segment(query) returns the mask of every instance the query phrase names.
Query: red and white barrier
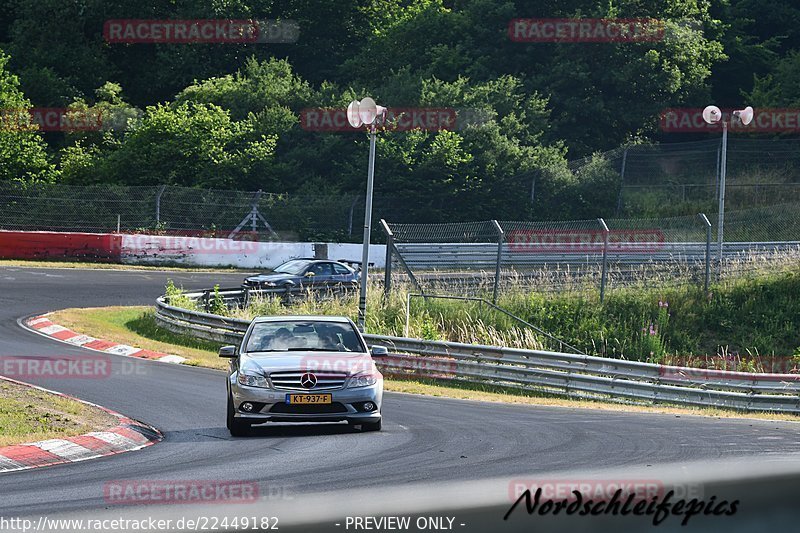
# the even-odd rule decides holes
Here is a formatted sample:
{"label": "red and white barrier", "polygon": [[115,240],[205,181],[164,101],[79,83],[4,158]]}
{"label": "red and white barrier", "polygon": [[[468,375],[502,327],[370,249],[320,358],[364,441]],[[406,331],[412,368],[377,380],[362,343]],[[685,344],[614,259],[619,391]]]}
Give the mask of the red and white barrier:
{"label": "red and white barrier", "polygon": [[120,261],[121,236],[113,234],[78,233],[38,232],[6,231],[0,231],[0,258],[9,259],[55,259],[70,258],[101,261]]}
{"label": "red and white barrier", "polygon": [[[275,267],[289,259],[301,257],[315,257],[320,243],[239,241],[230,239],[175,235],[146,235],[0,231],[0,259],[78,259],[90,261],[105,261],[129,264],[228,267],[261,269]],[[327,258],[361,261],[361,244],[322,243],[322,248],[327,250]],[[385,245],[370,245],[370,262],[382,269],[385,261]]]}

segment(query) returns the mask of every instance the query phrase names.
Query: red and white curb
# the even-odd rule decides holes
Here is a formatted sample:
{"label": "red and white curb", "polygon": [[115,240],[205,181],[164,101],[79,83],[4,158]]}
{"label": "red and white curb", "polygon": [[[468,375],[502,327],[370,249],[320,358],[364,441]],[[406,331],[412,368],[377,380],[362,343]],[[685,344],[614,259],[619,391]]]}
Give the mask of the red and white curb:
{"label": "red and white curb", "polygon": [[109,354],[149,359],[163,362],[180,364],[187,360],[182,357],[143,349],[95,338],[77,333],[52,322],[47,318],[48,314],[28,318],[22,322],[24,326],[38,333],[69,344]]}
{"label": "red and white curb", "polygon": [[9,472],[54,465],[78,462],[141,449],[161,441],[164,437],[157,429],[95,404],[54,391],[5,377],[0,375],[0,379],[76,401],[101,409],[118,419],[118,425],[107,430],[91,432],[78,436],[61,439],[51,439],[30,443],[0,447],[0,472]]}

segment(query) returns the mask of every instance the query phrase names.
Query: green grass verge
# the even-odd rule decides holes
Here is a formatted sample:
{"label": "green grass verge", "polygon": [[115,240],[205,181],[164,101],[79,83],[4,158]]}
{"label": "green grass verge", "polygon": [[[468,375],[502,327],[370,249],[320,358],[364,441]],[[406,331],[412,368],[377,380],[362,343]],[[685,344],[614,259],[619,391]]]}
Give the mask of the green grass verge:
{"label": "green grass verge", "polygon": [[115,417],[98,408],[73,400],[11,382],[0,380],[0,446],[4,446],[49,439],[70,437],[93,431],[100,431],[114,426],[118,423]]}
{"label": "green grass verge", "polygon": [[189,337],[174,334],[157,326],[155,322],[153,309],[145,306],[129,307],[116,307],[67,309],[52,313],[49,317],[53,322],[83,334],[141,348],[183,357],[187,359],[187,364],[220,369],[226,368],[227,361],[220,359],[217,354],[218,344]]}

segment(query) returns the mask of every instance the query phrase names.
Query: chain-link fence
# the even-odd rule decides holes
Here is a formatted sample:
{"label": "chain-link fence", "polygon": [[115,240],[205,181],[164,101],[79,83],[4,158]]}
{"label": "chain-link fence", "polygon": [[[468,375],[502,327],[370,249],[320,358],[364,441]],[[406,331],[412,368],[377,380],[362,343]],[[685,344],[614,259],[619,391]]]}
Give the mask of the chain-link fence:
{"label": "chain-link fence", "polygon": [[[0,184],[0,229],[107,232],[119,230],[125,232],[199,232],[215,236],[227,236],[237,230],[266,239],[329,240],[359,242],[365,202],[362,194],[279,194],[251,191],[216,190],[171,186],[128,186],[109,184],[74,186],[59,184],[8,182]],[[541,220],[567,217],[578,207],[577,216],[638,217],[705,212],[716,213],[721,159],[721,141],[717,139],[696,142],[622,147],[599,155],[604,163],[598,167],[597,156],[573,161],[568,165],[577,182],[587,182],[591,187],[574,191],[562,199],[544,169],[524,173],[510,181],[507,190],[515,192],[512,202],[485,195],[466,199],[454,193],[453,197],[437,196],[424,205],[407,194],[388,195],[377,190],[373,203],[373,217],[400,222],[448,222],[469,220],[479,208],[500,217]],[[737,210],[800,201],[800,139],[759,140],[731,135],[728,142],[726,189],[726,209]],[[785,240],[794,238],[776,231],[786,221],[765,210],[765,218],[740,226],[750,233],[758,226],[763,228],[761,240]],[[448,225],[432,226],[431,239],[446,235]],[[592,184],[598,173],[605,177],[600,182]],[[382,233],[376,230],[373,239],[383,239]],[[464,232],[479,231],[466,225]],[[494,228],[482,228],[493,236]]]}
{"label": "chain-link fence", "polygon": [[391,256],[389,281],[408,275],[421,291],[455,294],[499,293],[512,287],[522,287],[541,292],[590,289],[599,291],[601,297],[614,287],[695,285],[707,287],[714,281],[751,272],[795,268],[800,259],[800,209],[796,204],[727,212],[722,254],[717,242],[716,214],[654,219],[620,219],[549,222],[510,221],[489,221],[455,224],[385,224]]}
{"label": "chain-link fence", "polygon": [[[292,240],[307,240],[360,241],[364,214],[364,197],[355,195],[295,195],[225,190],[215,190],[170,186],[127,186],[115,185],[73,186],[41,183],[28,185],[18,182],[0,183],[0,229],[11,230],[161,233],[188,233],[219,237],[228,237],[240,233],[248,238]],[[397,214],[399,203],[389,198],[376,198],[373,211],[378,215],[390,217]]]}
{"label": "chain-link fence", "polygon": [[[720,138],[694,142],[651,145],[637,145],[615,149],[602,155],[613,169],[620,174],[617,204],[612,212],[618,214],[654,211],[665,205],[675,205],[677,209],[690,204],[701,210],[716,210],[721,165],[722,145]],[[728,139],[726,174],[726,204],[734,209],[785,202],[800,201],[800,139],[755,139],[731,135]],[[576,173],[590,162],[589,158],[570,162],[570,169]]]}

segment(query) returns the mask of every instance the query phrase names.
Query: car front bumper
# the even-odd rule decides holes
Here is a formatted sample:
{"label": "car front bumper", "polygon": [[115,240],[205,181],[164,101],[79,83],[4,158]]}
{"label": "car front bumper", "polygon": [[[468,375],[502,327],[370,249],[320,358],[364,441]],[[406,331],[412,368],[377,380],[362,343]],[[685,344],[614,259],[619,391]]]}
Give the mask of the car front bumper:
{"label": "car front bumper", "polygon": [[[381,409],[383,389],[383,381],[379,380],[375,385],[357,388],[313,391],[307,390],[280,390],[243,386],[234,381],[235,374],[230,384],[235,418],[256,424],[270,421],[289,422],[323,422],[346,421],[355,423],[366,422],[376,422],[381,419]],[[332,404],[316,404],[291,406],[285,402],[288,394],[332,394]],[[241,405],[248,401],[256,407],[248,412],[241,409]],[[367,402],[372,402],[376,408],[371,411],[365,411],[362,405]]]}

